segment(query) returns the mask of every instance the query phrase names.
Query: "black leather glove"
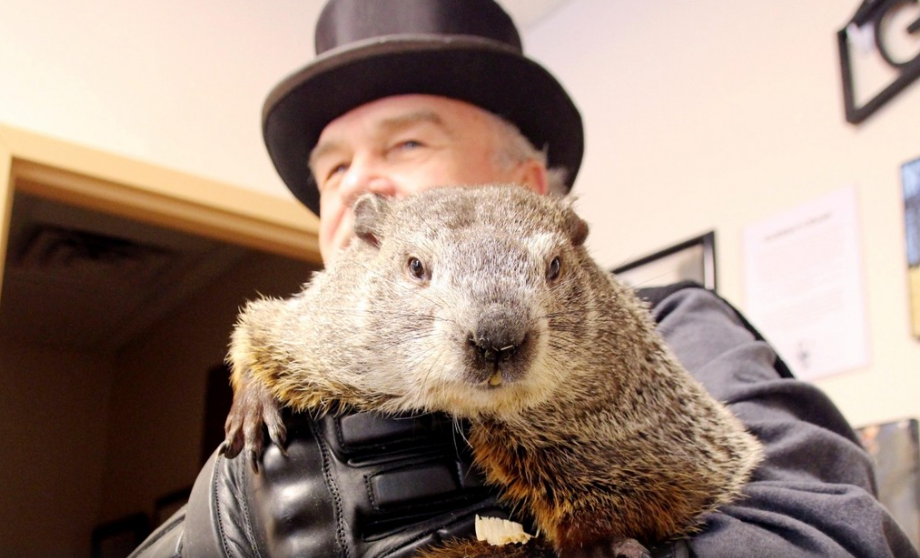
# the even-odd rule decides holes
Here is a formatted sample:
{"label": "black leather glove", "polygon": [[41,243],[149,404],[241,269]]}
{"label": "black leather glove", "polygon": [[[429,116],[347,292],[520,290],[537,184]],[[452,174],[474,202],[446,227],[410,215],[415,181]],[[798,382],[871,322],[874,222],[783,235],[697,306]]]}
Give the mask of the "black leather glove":
{"label": "black leather glove", "polygon": [[[257,475],[244,455],[230,460],[215,452],[198,477],[187,506],[156,531],[131,555],[138,558],[169,557],[195,558],[268,556],[289,557],[407,558],[420,548],[454,537],[473,537],[475,516],[510,517],[496,502],[496,491],[485,486],[480,473],[470,468],[470,449],[450,418],[439,414],[410,417],[386,417],[368,412],[312,419],[309,415],[285,412],[284,421],[288,430],[287,458],[272,444],[266,450]],[[686,556],[686,545],[650,547],[654,556]]]}
{"label": "black leather glove", "polygon": [[174,528],[171,537],[154,533],[137,552],[137,556],[167,556],[181,545],[181,555],[187,558],[226,556],[377,557],[398,558],[410,556],[416,549],[456,536],[472,536],[476,514],[497,517],[509,517],[496,503],[494,491],[484,485],[481,475],[470,468],[470,450],[448,416],[385,417],[368,413],[327,416],[314,421],[309,415],[285,413],[284,419],[288,430],[287,458],[272,444],[265,450],[258,475],[254,473],[244,455],[230,460],[215,453],[195,482],[183,525]]}

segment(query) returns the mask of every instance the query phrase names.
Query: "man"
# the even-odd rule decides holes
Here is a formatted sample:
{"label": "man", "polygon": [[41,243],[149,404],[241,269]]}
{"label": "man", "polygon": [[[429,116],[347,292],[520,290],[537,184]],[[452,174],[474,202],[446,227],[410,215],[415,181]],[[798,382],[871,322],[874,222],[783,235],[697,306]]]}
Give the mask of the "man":
{"label": "man", "polygon": [[[323,258],[330,263],[352,235],[351,202],[364,191],[399,197],[438,185],[516,182],[544,194],[567,192],[577,173],[583,149],[581,118],[565,91],[547,71],[522,55],[518,35],[508,16],[491,0],[330,0],[317,24],[317,59],[274,89],[265,105],[264,124],[265,141],[277,169],[296,197],[321,217],[320,242]],[[216,453],[200,475],[186,510],[170,520],[139,549],[137,556],[358,556],[398,558],[451,536],[470,536],[474,515],[508,516],[469,465],[469,453],[448,416],[382,418],[368,413],[314,418],[288,413],[286,456],[275,446],[268,447],[254,474],[245,455],[231,460]],[[645,293],[657,301],[653,313],[662,334],[684,364],[716,398],[726,402],[764,444],[767,455],[738,502],[708,516],[700,532],[689,540],[649,545],[656,556],[917,556],[910,543],[875,499],[872,467],[847,424],[828,399],[813,387],[792,380],[774,352],[720,298],[697,287]]]}

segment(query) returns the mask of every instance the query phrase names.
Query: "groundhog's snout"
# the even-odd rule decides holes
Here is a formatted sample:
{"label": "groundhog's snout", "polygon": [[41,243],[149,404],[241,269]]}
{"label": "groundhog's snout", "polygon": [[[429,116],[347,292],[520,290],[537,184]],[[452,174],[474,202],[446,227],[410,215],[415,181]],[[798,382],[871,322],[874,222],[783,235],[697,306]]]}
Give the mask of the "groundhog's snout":
{"label": "groundhog's snout", "polygon": [[495,387],[506,381],[512,381],[522,376],[525,372],[529,358],[531,342],[528,321],[525,312],[510,305],[492,304],[480,315],[477,327],[468,335],[467,344],[472,365],[471,378],[476,384],[486,382]]}

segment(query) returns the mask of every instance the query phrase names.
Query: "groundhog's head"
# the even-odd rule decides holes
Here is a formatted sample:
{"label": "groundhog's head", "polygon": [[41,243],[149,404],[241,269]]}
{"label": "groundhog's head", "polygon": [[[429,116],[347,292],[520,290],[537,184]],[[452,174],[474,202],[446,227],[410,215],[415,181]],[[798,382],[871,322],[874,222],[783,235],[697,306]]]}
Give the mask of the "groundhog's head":
{"label": "groundhog's head", "polygon": [[400,200],[364,195],[355,205],[356,250],[366,267],[367,325],[380,340],[378,368],[368,382],[382,382],[372,388],[397,395],[405,407],[447,411],[457,415],[510,414],[549,399],[563,389],[571,365],[571,347],[583,324],[586,312],[584,267],[589,261],[583,246],[588,229],[566,201],[540,196],[518,186],[440,188]]}

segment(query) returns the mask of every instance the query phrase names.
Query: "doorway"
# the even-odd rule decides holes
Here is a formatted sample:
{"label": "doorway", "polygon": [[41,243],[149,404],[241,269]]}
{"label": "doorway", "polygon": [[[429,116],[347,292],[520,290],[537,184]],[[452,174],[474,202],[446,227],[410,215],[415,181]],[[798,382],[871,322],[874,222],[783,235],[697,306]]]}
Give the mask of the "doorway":
{"label": "doorway", "polygon": [[[319,266],[311,220],[293,226],[291,216],[307,212],[292,202],[248,192],[42,138],[36,138],[0,127],[0,147],[7,148],[9,176],[2,242],[0,309],[0,434],[10,455],[0,467],[0,555],[89,555],[93,528],[144,515],[150,528],[163,516],[157,505],[190,487],[200,467],[206,430],[209,372],[221,364],[239,306],[260,295],[285,296],[295,292]],[[179,176],[185,186],[200,186],[195,200],[169,194],[176,182],[161,186],[160,180]],[[88,158],[96,168],[86,173]],[[234,212],[235,202],[248,209]],[[242,202],[226,201],[240,195]]]}

